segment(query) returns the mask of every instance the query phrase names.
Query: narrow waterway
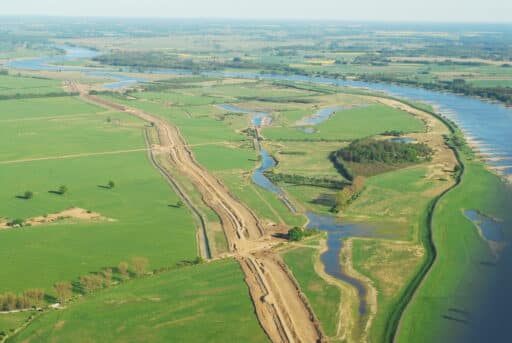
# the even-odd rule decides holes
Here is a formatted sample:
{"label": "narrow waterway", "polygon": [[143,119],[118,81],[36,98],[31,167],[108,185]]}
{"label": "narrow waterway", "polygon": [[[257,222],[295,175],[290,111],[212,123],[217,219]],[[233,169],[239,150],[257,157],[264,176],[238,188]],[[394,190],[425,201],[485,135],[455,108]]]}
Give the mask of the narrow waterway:
{"label": "narrow waterway", "polygon": [[[340,261],[340,255],[342,247],[342,240],[349,237],[369,237],[373,236],[374,229],[370,225],[337,222],[335,217],[308,212],[306,215],[308,219],[307,229],[315,228],[327,233],[327,251],[320,256],[322,264],[323,262],[325,272],[334,277],[348,283],[356,288],[359,298],[359,312],[363,317],[367,312],[366,289],[360,280],[352,277],[346,273]],[[256,184],[264,189],[277,195],[293,213],[297,212],[281,188],[270,181],[264,174],[264,172],[276,166],[276,162],[268,152],[262,149],[258,144],[258,151],[261,158],[261,165],[253,171],[252,181]],[[245,109],[231,105],[218,105],[221,109],[235,113],[243,113],[252,115],[252,124],[255,129],[260,129],[263,123],[269,123],[271,119],[271,114],[266,112],[261,112]],[[320,110],[311,117],[317,120],[311,121],[309,125],[315,125],[328,119],[337,111],[342,108],[339,107]]]}

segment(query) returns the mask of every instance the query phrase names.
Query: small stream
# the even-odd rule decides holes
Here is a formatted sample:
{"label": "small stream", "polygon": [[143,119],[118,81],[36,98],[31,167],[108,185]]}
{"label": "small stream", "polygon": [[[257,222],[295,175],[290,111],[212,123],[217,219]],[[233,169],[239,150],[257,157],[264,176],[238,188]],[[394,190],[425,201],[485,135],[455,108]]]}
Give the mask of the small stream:
{"label": "small stream", "polygon": [[[359,299],[359,313],[364,316],[368,311],[367,307],[366,296],[367,292],[365,287],[361,281],[346,274],[340,260],[340,255],[342,247],[342,240],[349,237],[374,237],[375,228],[365,224],[345,223],[337,222],[335,217],[308,212],[306,215],[308,222],[307,229],[315,228],[327,233],[327,251],[322,254],[320,258],[324,266],[325,272],[331,276],[346,282],[355,287],[358,293]],[[262,149],[258,144],[258,151],[261,158],[261,166],[254,170],[252,181],[256,184],[264,189],[277,195],[293,213],[297,213],[295,208],[286,196],[282,189],[270,181],[264,174],[265,171],[276,166],[276,162],[268,152]],[[271,118],[271,114],[266,112],[261,112],[244,109],[231,105],[218,105],[219,108],[235,113],[243,113],[252,115],[252,123],[255,128],[261,128],[262,124],[270,122]],[[310,125],[314,125],[329,119],[341,107],[336,107],[317,111],[320,115],[311,117]]]}

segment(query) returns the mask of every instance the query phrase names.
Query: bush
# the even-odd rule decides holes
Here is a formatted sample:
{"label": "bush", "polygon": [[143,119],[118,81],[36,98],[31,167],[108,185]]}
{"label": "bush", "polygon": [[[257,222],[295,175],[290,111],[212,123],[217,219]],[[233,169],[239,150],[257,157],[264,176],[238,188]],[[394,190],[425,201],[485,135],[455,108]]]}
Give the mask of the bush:
{"label": "bush", "polygon": [[308,237],[318,233],[318,229],[314,228],[309,230],[307,230],[303,228],[295,226],[295,227],[289,230],[288,233],[288,237],[289,241],[301,241],[304,237]]}
{"label": "bush", "polygon": [[62,195],[65,195],[63,194],[67,193],[68,189],[67,186],[63,185],[61,185],[58,190],[58,193]]}
{"label": "bush", "polygon": [[15,219],[8,223],[9,226],[14,227],[18,227],[18,226],[20,227],[24,226],[24,220],[20,218],[16,218],[18,219]]}

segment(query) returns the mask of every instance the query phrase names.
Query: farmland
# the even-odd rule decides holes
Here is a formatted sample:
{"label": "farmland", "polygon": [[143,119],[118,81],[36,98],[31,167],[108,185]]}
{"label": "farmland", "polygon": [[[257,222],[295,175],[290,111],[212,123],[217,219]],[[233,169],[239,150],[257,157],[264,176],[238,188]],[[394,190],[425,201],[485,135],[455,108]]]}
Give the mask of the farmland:
{"label": "farmland", "polygon": [[[38,318],[23,333],[15,338],[12,342],[36,339],[40,341],[42,336],[47,338],[41,341],[74,341],[106,340],[117,342],[128,340],[139,342],[153,340],[203,341],[204,337],[208,337],[205,341],[216,342],[231,340],[250,342],[268,342],[255,318],[240,268],[234,261],[230,260],[205,265],[186,268],[182,270],[168,272],[145,279],[132,281],[110,290],[95,294],[86,300],[79,300],[64,312],[54,311]],[[84,326],[84,318],[92,318]],[[221,317],[217,316],[219,312],[226,314]],[[80,338],[76,337],[77,332],[81,333]],[[51,338],[48,330],[52,331]]]}
{"label": "farmland", "polygon": [[[3,144],[10,147],[2,156],[2,216],[11,219],[19,218],[24,219],[62,211],[73,206],[96,212],[113,220],[108,222],[66,222],[21,230],[5,230],[1,232],[3,271],[1,290],[20,291],[25,288],[40,287],[49,290],[54,282],[61,280],[71,280],[84,273],[96,271],[106,266],[114,266],[123,260],[140,255],[148,257],[155,268],[171,265],[184,259],[192,259],[196,256],[194,224],[186,209],[169,207],[179,199],[166,185],[164,180],[153,170],[147,160],[142,132],[144,124],[123,114],[98,114],[101,109],[72,98],[48,98],[22,101],[19,106],[10,101],[1,103],[10,122],[3,126]],[[26,200],[17,197],[27,190],[34,192],[34,199]],[[55,193],[60,185],[66,185],[70,192],[61,196]],[[151,189],[149,198],[142,202],[139,193],[143,189]],[[102,187],[113,179],[118,186],[111,190]],[[106,123],[109,115],[123,124]],[[8,278],[15,271],[22,273],[23,278]],[[56,119],[48,121],[44,114],[58,115]],[[37,119],[25,122],[26,117]]]}
{"label": "farmland", "polygon": [[[232,23],[225,27],[212,21],[197,25],[188,21],[141,25],[136,21],[115,25],[100,18],[71,27],[63,35],[48,26],[49,43],[41,39],[39,30],[47,25],[21,27],[11,21],[6,33],[18,28],[42,46],[27,44],[0,45],[0,145],[0,305],[0,342],[122,342],[126,341],[249,342],[390,342],[473,341],[489,331],[498,342],[509,307],[511,197],[509,142],[509,108],[461,95],[473,95],[506,103],[511,79],[509,37],[477,27],[470,34],[434,24],[429,30],[397,26],[384,29],[376,24],[353,27],[296,23]],[[13,69],[10,59],[51,54],[59,58],[32,70]],[[75,46],[91,48],[89,58],[69,58],[63,53]],[[487,223],[499,228],[489,240]],[[486,50],[478,44],[487,39]]]}

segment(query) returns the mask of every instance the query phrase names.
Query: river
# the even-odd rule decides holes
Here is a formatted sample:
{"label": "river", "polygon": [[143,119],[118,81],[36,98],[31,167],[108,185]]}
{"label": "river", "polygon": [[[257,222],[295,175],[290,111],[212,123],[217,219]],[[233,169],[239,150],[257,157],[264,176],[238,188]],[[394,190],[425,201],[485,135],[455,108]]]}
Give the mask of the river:
{"label": "river", "polygon": [[[384,92],[393,96],[429,103],[445,116],[457,123],[466,135],[488,158],[489,166],[500,166],[500,172],[512,178],[512,108],[508,108],[501,104],[465,96],[404,86],[347,80],[340,80],[318,77],[310,77],[298,75],[283,75],[217,71],[203,72],[203,75],[276,80],[299,81],[362,88]],[[115,89],[147,81],[143,78],[131,76],[125,69],[123,73],[112,74],[117,70],[105,68],[87,68],[67,66],[60,67],[55,65],[61,62],[94,57],[99,52],[84,48],[68,46],[59,46],[67,54],[41,58],[16,60],[9,62],[7,66],[14,69],[21,69],[55,71],[61,70],[72,71],[80,71],[90,75],[111,78],[120,82],[106,84],[106,88]],[[154,69],[147,72],[155,74],[191,74],[190,70]],[[329,116],[330,110],[326,109],[325,113],[320,115],[320,118]]]}
{"label": "river", "polygon": [[[383,92],[392,96],[429,103],[435,107],[437,111],[455,122],[461,128],[472,144],[488,157],[487,163],[492,166],[498,166],[502,173],[512,179],[512,108],[508,108],[501,104],[455,94],[395,85],[292,75],[255,74],[251,73],[211,71],[202,73],[203,75],[274,80],[297,81],[363,88]],[[508,286],[512,283],[508,266],[512,265],[511,258],[507,257],[506,270],[495,265],[496,271],[492,279],[488,281],[489,290],[487,295],[483,295],[488,301],[480,310],[478,322],[472,323],[472,328],[463,329],[466,335],[465,342],[480,342],[491,334],[500,341],[508,341],[508,326],[512,304]],[[332,217],[307,213],[310,222],[308,227],[315,227],[328,232],[328,243],[329,249],[321,258],[327,272],[335,277],[340,278],[354,285],[358,291],[361,300],[359,310],[362,315],[367,311],[364,300],[365,290],[359,282],[344,274],[338,258],[341,247],[341,238],[373,235],[373,229],[369,226],[335,222]],[[52,64],[80,58],[92,58],[97,52],[85,49],[66,47],[67,55],[9,62],[8,66],[15,69],[44,70],[56,71],[61,70],[79,71],[92,75],[100,73],[120,82],[107,85],[110,90],[146,81],[144,79],[133,77],[125,71],[124,75],[111,73],[118,71],[113,69],[68,67],[59,67]],[[275,161],[268,153],[260,149],[259,153],[262,159],[262,165],[254,171],[253,182],[280,196],[286,202],[282,191],[263,175],[264,171],[275,166]],[[467,216],[482,223],[479,228],[487,239],[497,239],[496,234],[488,230],[489,224],[471,212],[466,212]],[[253,115],[253,123],[256,127],[272,120],[268,113],[248,111]],[[184,74],[191,75],[191,71],[160,69],[149,71],[154,74]],[[488,263],[476,261],[475,272],[480,268],[490,268]],[[449,325],[468,325],[455,322]],[[446,320],[442,318],[431,319],[437,321]]]}

